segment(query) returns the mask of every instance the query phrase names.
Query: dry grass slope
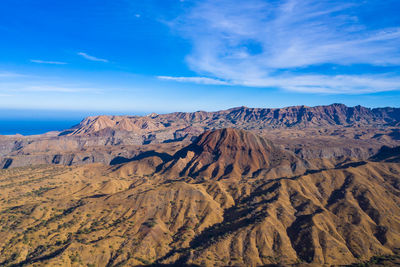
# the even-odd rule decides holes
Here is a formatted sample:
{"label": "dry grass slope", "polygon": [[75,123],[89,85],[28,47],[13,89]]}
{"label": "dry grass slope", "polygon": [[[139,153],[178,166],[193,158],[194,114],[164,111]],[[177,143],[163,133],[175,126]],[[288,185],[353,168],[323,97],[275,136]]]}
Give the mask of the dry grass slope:
{"label": "dry grass slope", "polygon": [[[314,163],[301,160],[257,136],[236,130],[222,130],[203,134],[195,143],[198,149],[184,148],[186,156],[179,151],[168,156],[150,155],[113,166],[98,164],[68,167],[48,165],[0,170],[0,266],[128,266],[158,264],[189,264],[205,266],[260,266],[270,264],[293,265],[297,264],[336,265],[370,262],[396,263],[400,250],[400,163],[353,161],[326,163]],[[234,164],[232,175],[211,175],[216,172],[192,168],[196,160],[204,166],[216,164],[209,160],[209,156],[221,156],[216,162],[220,168]],[[291,163],[314,165],[312,170],[294,168]],[[280,170],[282,161],[292,166],[284,172]],[[189,163],[193,171],[183,171]],[[249,166],[251,172],[243,172]],[[247,175],[252,172],[258,175]]]}

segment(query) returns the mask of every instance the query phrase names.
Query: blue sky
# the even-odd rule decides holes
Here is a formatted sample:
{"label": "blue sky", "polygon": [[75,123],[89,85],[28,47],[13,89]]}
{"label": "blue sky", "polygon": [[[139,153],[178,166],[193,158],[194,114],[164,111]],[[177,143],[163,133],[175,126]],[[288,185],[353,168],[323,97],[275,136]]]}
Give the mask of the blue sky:
{"label": "blue sky", "polygon": [[123,114],[135,113],[207,110],[217,110],[243,105],[253,107],[280,107],[294,105],[317,105],[338,102],[352,106],[360,104],[371,107],[400,105],[400,0],[335,1],[317,0],[148,0],[144,1],[128,0],[71,0],[67,1],[41,0],[2,0],[0,4],[0,110],[57,110]]}

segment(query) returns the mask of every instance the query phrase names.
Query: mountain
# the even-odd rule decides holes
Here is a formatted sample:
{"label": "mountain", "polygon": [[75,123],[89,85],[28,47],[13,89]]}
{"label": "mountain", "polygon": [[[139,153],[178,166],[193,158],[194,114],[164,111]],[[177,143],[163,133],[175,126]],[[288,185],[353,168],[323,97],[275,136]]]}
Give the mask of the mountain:
{"label": "mountain", "polygon": [[[144,151],[131,158],[120,157],[110,166],[100,164],[68,167],[48,165],[0,170],[0,266],[42,265],[53,266],[135,266],[169,264],[180,266],[261,266],[269,264],[314,266],[327,265],[365,264],[380,261],[386,265],[400,263],[400,164],[395,162],[374,161],[351,159],[317,159],[306,161],[266,139],[251,132],[234,129],[221,129],[203,133],[192,143],[181,148],[177,147],[169,153],[153,150]],[[316,168],[320,163],[327,161],[321,168]]]}
{"label": "mountain", "polygon": [[121,173],[128,173],[136,175],[161,175],[165,177],[197,177],[201,179],[214,179],[250,177],[254,178],[261,175],[268,175],[271,177],[277,177],[306,171],[305,162],[297,157],[294,153],[276,146],[271,141],[247,131],[228,128],[211,131],[206,131],[194,140],[195,141],[171,155],[166,153],[159,153],[155,151],[148,151],[129,159],[125,158],[117,158],[111,162],[111,165],[121,165],[117,167]]}
{"label": "mountain", "polygon": [[333,104],[328,106],[318,106],[314,107],[298,106],[283,108],[256,108],[240,107],[222,111],[212,112],[199,111],[192,113],[173,113],[160,115],[154,114],[142,117],[136,116],[104,116],[90,117],[83,120],[79,125],[72,129],[66,131],[61,134],[70,135],[84,135],[93,134],[108,128],[117,131],[134,131],[140,133],[145,133],[157,131],[176,130],[186,127],[192,126],[203,127],[204,129],[235,128],[250,130],[251,129],[292,128],[339,126],[394,126],[400,122],[400,108],[378,108],[372,109],[360,106],[352,107],[348,107],[342,104]]}
{"label": "mountain", "polygon": [[392,147],[383,146],[379,151],[377,154],[370,158],[374,161],[395,162],[400,163],[400,146],[396,147]]}
{"label": "mountain", "polygon": [[172,150],[176,151],[192,142],[201,134],[206,131],[228,128],[247,130],[271,141],[277,146],[282,147],[296,154],[300,158],[307,160],[322,158],[330,159],[345,157],[367,159],[374,155],[383,146],[394,147],[400,145],[400,140],[399,136],[400,112],[398,108],[378,108],[372,109],[359,106],[350,107],[340,104],[313,107],[299,106],[276,109],[239,107],[215,112],[200,111],[191,113],[178,112],[167,114],[150,114],[146,116],[98,116],[85,118],[80,124],[62,132],[53,132],[41,135],[31,136],[0,136],[0,168],[9,168],[39,164],[54,164],[73,165],[94,163],[98,162],[106,164],[116,161],[120,158],[132,158],[144,151],[150,151],[154,149],[161,153]]}
{"label": "mountain", "polygon": [[267,172],[273,170],[276,172],[279,168],[280,172],[284,173],[286,168],[292,173],[292,167],[300,168],[301,162],[294,154],[275,146],[272,142],[247,131],[227,128],[213,131],[208,131],[199,136],[194,143],[179,151],[175,154],[172,161],[162,167],[162,173],[184,176],[199,177],[210,179],[216,179],[226,177],[253,177],[260,174],[263,171]]}

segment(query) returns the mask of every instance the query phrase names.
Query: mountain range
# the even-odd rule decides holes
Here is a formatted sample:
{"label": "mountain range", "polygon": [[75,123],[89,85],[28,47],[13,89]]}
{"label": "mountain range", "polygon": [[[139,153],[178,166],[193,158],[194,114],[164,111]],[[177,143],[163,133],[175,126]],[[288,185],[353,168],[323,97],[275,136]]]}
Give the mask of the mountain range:
{"label": "mountain range", "polygon": [[396,265],[400,263],[400,165],[396,160],[399,156],[399,148],[382,147],[374,156],[366,160],[347,157],[315,158],[309,159],[303,158],[265,138],[250,131],[228,128],[204,132],[189,143],[171,147],[171,143],[166,143],[172,150],[145,150],[130,158],[118,157],[108,164],[89,164],[78,166],[44,165],[0,170],[1,205],[0,216],[0,266],[17,266],[41,264],[49,266],[137,266],[150,265],[199,266],[254,266],[271,265],[298,266],[368,264]]}
{"label": "mountain range", "polygon": [[146,116],[99,116],[86,118],[79,124],[61,132],[50,132],[46,134],[33,136],[0,136],[0,168],[16,167],[34,164],[47,164],[51,163],[69,165],[82,164],[100,162],[108,164],[118,157],[132,157],[144,150],[152,149],[170,150],[191,142],[204,131],[226,128],[247,130],[264,137],[304,158],[323,157],[327,158],[345,156],[366,159],[373,155],[384,145],[390,147],[399,145],[400,135],[400,109],[387,107],[371,109],[360,106],[348,107],[342,104],[331,104],[333,105],[312,107],[299,106],[276,109],[239,107],[221,111],[211,112],[200,111],[191,113],[150,114]]}
{"label": "mountain range", "polygon": [[400,263],[400,109],[354,107],[335,104],[328,106],[267,109],[241,107],[215,112],[176,113],[144,116],[101,116],[85,118],[81,123],[63,131],[33,136],[0,136],[0,266],[212,266],[284,266],[359,265],[394,266]]}
{"label": "mountain range", "polygon": [[[205,129],[212,129],[234,127],[249,130],[284,128],[297,128],[316,127],[339,126],[354,126],[359,127],[366,126],[370,127],[389,126],[398,126],[400,122],[400,108],[379,108],[371,109],[360,106],[352,107],[348,107],[342,104],[334,104],[327,106],[319,106],[315,107],[299,106],[273,109],[240,107],[216,112],[211,112],[199,111],[191,113],[175,113],[159,115],[154,113],[144,117],[130,116],[103,116],[89,117],[85,119],[78,125],[73,128],[61,133],[61,135],[87,135],[94,134],[111,129],[115,131],[142,132],[148,132],[165,131],[169,129],[179,130],[184,134],[189,134],[191,129],[185,130],[182,126],[191,127],[199,127]],[[175,136],[180,133],[174,132]]]}

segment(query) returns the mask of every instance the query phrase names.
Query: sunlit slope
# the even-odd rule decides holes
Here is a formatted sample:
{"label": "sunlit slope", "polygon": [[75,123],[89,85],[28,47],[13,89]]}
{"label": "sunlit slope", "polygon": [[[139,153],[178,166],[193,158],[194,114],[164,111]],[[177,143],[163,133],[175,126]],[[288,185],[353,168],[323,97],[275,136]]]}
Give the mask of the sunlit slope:
{"label": "sunlit slope", "polygon": [[[32,265],[39,263],[49,266],[59,265],[64,266],[99,266],[144,265],[152,263],[170,263],[215,266],[258,266],[271,263],[294,264],[299,262],[321,264],[348,264],[369,260],[372,256],[392,255],[399,252],[400,240],[400,164],[394,163],[354,161],[329,166],[325,164],[322,169],[305,170],[290,168],[281,176],[272,162],[290,156],[269,143],[240,131],[207,133],[195,143],[202,148],[193,152],[193,158],[203,159],[205,148],[212,154],[219,151],[226,163],[225,154],[233,152],[227,148],[246,140],[255,141],[243,143],[232,164],[245,164],[231,169],[240,171],[214,176],[210,173],[174,171],[174,161],[184,158],[179,150],[168,157],[156,155],[113,166],[89,165],[78,167],[41,166],[33,168],[18,168],[0,171],[0,266]],[[273,158],[265,156],[263,164],[254,160],[245,160],[248,148],[261,150],[256,158],[275,151]],[[241,170],[248,162],[258,175],[249,175]],[[303,162],[291,154],[290,162]]]}

